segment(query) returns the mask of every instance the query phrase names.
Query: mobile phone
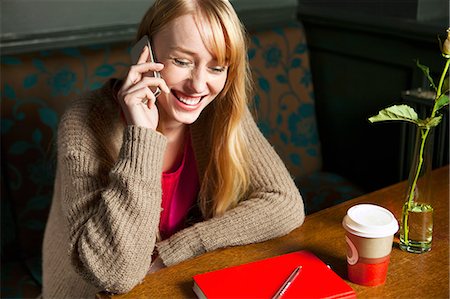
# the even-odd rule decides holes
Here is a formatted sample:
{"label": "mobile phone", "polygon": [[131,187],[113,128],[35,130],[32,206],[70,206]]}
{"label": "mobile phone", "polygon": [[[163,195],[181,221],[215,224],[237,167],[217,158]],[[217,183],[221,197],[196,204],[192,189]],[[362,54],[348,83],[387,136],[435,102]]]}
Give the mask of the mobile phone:
{"label": "mobile phone", "polygon": [[[130,54],[131,56],[132,64],[136,64],[145,46],[148,46],[150,53],[148,62],[155,62],[155,60],[150,41],[147,35],[145,35],[135,44],[131,50]],[[151,89],[155,96],[156,97],[160,96],[161,91],[159,87],[156,87],[156,90]],[[152,71],[148,73],[153,77],[159,78],[161,77],[159,72],[155,71]]]}

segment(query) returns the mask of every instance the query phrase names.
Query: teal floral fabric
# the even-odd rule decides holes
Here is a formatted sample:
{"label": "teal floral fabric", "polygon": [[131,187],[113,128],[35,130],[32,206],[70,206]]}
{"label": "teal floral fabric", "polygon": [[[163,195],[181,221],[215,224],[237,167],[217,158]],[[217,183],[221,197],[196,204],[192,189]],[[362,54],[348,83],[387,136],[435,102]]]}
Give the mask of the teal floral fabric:
{"label": "teal floral fabric", "polygon": [[322,158],[316,117],[313,85],[307,44],[302,24],[297,24],[290,27],[252,34],[249,58],[252,68],[256,90],[255,103],[255,109],[259,126],[279,154],[294,177],[297,185],[303,197],[306,213],[309,214],[361,195],[363,191],[346,179],[336,174],[322,172]]}
{"label": "teal floral fabric", "polygon": [[100,88],[109,77],[121,77],[127,70],[129,63],[129,43],[115,44],[53,50],[1,57],[2,80],[1,85],[1,114],[2,222],[1,254],[2,258],[2,298],[36,297],[39,293],[41,281],[41,247],[44,230],[52,196],[56,157],[55,146],[57,126],[63,112],[69,103],[84,92]]}
{"label": "teal floral fabric", "polygon": [[262,32],[254,32],[251,36],[251,42],[248,55],[252,69],[256,91],[255,102],[255,109],[259,126],[264,134],[274,146],[278,153],[282,157],[291,173],[295,177],[302,177],[321,169],[322,161],[315,113],[314,96],[307,45],[302,25],[298,24],[288,27]]}
{"label": "teal floral fabric", "polygon": [[323,209],[340,203],[346,200],[357,197],[363,194],[363,190],[356,186],[351,182],[343,177],[333,173],[319,171],[303,177],[295,179],[295,182],[299,189],[304,199],[305,209],[308,215]]}

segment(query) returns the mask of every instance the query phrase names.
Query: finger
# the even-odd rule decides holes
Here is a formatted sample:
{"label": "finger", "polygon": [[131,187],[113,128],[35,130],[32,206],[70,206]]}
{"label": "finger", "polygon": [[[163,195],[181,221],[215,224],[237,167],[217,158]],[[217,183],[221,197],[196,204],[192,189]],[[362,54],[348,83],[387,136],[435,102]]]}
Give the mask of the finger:
{"label": "finger", "polygon": [[148,109],[153,109],[151,108],[155,107],[156,99],[156,97],[152,91],[148,88],[147,97],[147,102],[143,102],[145,103]]}
{"label": "finger", "polygon": [[159,71],[163,69],[164,65],[160,63],[142,63],[144,64],[132,65],[130,68],[122,86],[121,90],[125,91],[127,90],[133,85],[139,82],[144,76],[144,74],[150,71]]}
{"label": "finger", "polygon": [[154,105],[156,101],[156,97],[152,91],[151,92],[150,88],[146,87],[147,88],[143,88],[146,92],[146,97],[147,98],[143,99],[142,103],[146,105],[149,109],[151,109],[153,105]]}
{"label": "finger", "polygon": [[145,46],[142,51],[140,55],[136,64],[141,64],[147,62],[149,58],[149,50],[148,46]]}
{"label": "finger", "polygon": [[126,94],[123,101],[126,106],[131,107],[137,105],[141,105],[142,103],[146,103],[150,100],[151,102],[151,100],[155,101],[157,99],[148,87],[143,87],[145,88],[142,88]]}
{"label": "finger", "polygon": [[164,68],[164,64],[156,62],[147,62],[143,63],[137,64],[133,66],[132,65],[132,69],[142,74],[146,73],[150,71],[160,71]]}
{"label": "finger", "polygon": [[134,65],[132,65],[129,71],[126,79],[124,83],[124,88],[128,89],[131,85],[138,83],[144,76],[144,74],[148,72],[159,71],[163,69],[164,65],[160,63],[148,62],[150,63],[145,63]]}
{"label": "finger", "polygon": [[170,89],[167,85],[164,79],[160,78],[150,77],[144,77],[138,83],[133,86],[129,88],[128,92],[132,92],[145,87],[159,87],[162,91],[166,93],[170,93]]}

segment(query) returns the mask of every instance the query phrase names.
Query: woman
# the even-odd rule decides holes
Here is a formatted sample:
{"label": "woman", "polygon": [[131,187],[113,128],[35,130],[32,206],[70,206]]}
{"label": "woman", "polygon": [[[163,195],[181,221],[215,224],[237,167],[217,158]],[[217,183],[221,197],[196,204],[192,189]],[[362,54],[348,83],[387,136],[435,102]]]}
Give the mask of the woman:
{"label": "woman", "polygon": [[[137,38],[149,35],[157,63],[148,62],[150,50],[145,46],[137,64],[132,66],[124,80],[110,80],[101,90],[93,92],[73,103],[61,120],[58,136],[58,164],[54,196],[45,235],[43,262],[43,298],[90,297],[102,290],[117,293],[127,292],[140,282],[148,272],[156,271],[160,265],[169,266],[218,248],[259,242],[286,234],[301,224],[304,218],[302,199],[283,163],[259,131],[247,107],[250,97],[250,74],[246,57],[245,32],[228,0],[158,0],[142,19]],[[151,71],[160,71],[161,79],[148,76]],[[156,99],[152,91],[158,86],[163,92]]]}

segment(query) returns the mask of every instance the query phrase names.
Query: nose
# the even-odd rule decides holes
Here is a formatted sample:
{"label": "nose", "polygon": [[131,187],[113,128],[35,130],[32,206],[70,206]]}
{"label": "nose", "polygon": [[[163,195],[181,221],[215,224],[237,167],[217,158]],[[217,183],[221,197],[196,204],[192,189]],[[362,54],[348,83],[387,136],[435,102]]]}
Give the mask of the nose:
{"label": "nose", "polygon": [[199,94],[203,92],[207,89],[207,75],[208,75],[206,70],[202,68],[194,68],[191,72],[191,76],[190,80],[189,80],[192,91]]}

